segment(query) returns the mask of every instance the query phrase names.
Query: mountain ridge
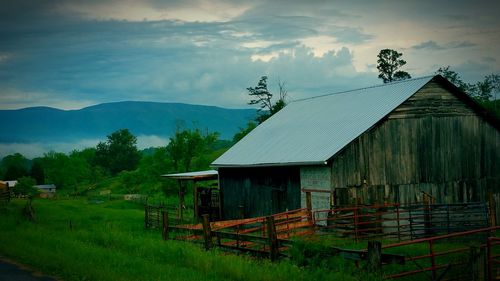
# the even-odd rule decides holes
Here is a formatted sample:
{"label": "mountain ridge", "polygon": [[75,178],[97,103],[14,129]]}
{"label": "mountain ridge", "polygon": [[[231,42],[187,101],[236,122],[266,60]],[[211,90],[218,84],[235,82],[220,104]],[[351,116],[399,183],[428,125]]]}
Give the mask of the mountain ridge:
{"label": "mountain ridge", "polygon": [[154,135],[166,137],[172,135],[179,124],[186,128],[195,128],[206,129],[212,132],[219,132],[222,139],[230,139],[242,127],[246,127],[247,122],[255,118],[256,109],[230,109],[214,106],[197,105],[193,104],[138,101],[122,101],[120,102],[104,103],[90,106],[79,109],[66,110],[50,107],[41,106],[10,110],[0,110],[0,136],[0,143],[25,143],[49,141],[70,141],[87,138],[102,138],[119,129],[127,128],[135,135]]}

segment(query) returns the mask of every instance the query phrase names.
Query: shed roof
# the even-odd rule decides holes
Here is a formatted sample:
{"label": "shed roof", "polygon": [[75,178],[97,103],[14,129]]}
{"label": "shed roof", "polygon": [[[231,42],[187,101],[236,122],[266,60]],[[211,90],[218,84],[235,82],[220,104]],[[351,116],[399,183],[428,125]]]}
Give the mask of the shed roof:
{"label": "shed roof", "polygon": [[218,171],[214,170],[208,170],[204,171],[199,171],[193,172],[179,173],[160,175],[163,177],[182,180],[193,180],[197,181],[202,180],[216,180],[218,177]]}
{"label": "shed roof", "polygon": [[34,185],[34,187],[40,189],[45,190],[52,189],[56,189],[56,186],[53,184],[44,184],[42,185]]}
{"label": "shed roof", "polygon": [[344,147],[378,122],[434,78],[433,76],[424,77],[332,94],[294,101],[290,103],[283,109],[261,124],[212,163],[212,167],[242,167],[265,166],[306,165],[323,165]]}

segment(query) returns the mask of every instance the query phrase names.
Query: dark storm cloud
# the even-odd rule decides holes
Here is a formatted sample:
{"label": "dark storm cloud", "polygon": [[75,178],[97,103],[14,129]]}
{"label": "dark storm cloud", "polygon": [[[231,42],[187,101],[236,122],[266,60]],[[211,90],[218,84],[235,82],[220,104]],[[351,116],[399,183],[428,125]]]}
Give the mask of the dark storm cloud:
{"label": "dark storm cloud", "polygon": [[431,40],[429,41],[423,42],[419,44],[415,45],[410,48],[414,49],[419,50],[425,49],[423,50],[442,50],[460,48],[464,48],[473,47],[477,45],[475,44],[467,41],[457,42],[451,42],[444,45],[440,45],[436,42]]}
{"label": "dark storm cloud", "polygon": [[439,45],[434,41],[426,41],[428,42],[423,42],[417,45],[412,46],[411,48],[416,49],[424,49],[437,50],[441,50],[445,49],[444,47]]}

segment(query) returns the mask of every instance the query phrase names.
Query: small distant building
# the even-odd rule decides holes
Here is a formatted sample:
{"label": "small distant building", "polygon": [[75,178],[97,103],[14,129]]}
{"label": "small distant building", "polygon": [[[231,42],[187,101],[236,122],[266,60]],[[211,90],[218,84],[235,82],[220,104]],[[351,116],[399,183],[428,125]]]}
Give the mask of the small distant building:
{"label": "small distant building", "polygon": [[55,196],[56,190],[56,186],[53,184],[46,184],[42,185],[35,185],[34,187],[41,191],[39,196],[42,198],[52,198]]}
{"label": "small distant building", "polygon": [[16,180],[11,180],[9,181],[3,181],[3,183],[4,183],[10,188],[12,188],[17,185],[18,181]]}

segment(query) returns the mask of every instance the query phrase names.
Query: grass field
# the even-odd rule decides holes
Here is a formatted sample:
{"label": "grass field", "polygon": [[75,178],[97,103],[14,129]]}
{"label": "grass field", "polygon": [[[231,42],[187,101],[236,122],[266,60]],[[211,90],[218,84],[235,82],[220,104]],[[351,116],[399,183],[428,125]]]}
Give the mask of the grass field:
{"label": "grass field", "polygon": [[298,266],[293,261],[285,260],[275,263],[263,260],[221,252],[217,250],[205,251],[195,244],[177,241],[162,241],[159,232],[143,230],[143,208],[139,204],[118,200],[105,202],[83,199],[59,200],[49,200],[37,199],[32,202],[36,212],[36,222],[29,222],[23,217],[21,211],[26,201],[18,198],[0,209],[0,254],[47,274],[56,276],[66,280],[288,280],[366,280],[375,278],[361,274],[349,263],[341,263],[334,266]]}

